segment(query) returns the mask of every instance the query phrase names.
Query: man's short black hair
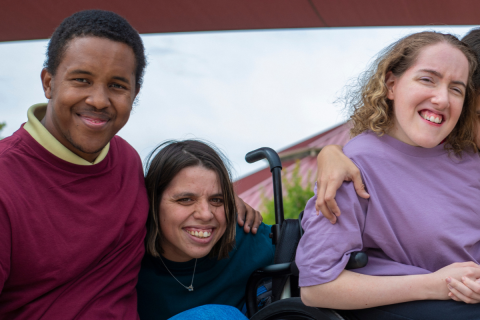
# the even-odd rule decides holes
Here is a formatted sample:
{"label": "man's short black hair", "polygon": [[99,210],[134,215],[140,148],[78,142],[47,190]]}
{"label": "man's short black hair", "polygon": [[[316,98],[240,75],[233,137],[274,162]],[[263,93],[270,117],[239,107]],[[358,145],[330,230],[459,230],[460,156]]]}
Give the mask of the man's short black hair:
{"label": "man's short black hair", "polygon": [[55,75],[65,52],[69,41],[76,37],[91,36],[100,37],[127,44],[128,46],[132,48],[135,56],[136,64],[135,76],[137,89],[141,86],[143,79],[144,71],[146,64],[146,60],[143,43],[137,31],[130,25],[126,19],[113,12],[100,10],[84,10],[76,13],[65,19],[57,28],[54,32],[49,42],[44,66],[50,74]]}

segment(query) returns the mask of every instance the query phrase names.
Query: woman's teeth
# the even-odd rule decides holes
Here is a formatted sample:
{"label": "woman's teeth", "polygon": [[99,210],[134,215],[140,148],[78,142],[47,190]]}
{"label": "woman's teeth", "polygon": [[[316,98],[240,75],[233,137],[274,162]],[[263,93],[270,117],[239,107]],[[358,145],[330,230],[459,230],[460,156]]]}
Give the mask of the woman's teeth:
{"label": "woman's teeth", "polygon": [[205,231],[191,231],[187,230],[188,233],[193,236],[200,238],[206,238],[210,236],[211,234],[211,232]]}
{"label": "woman's teeth", "polygon": [[422,116],[422,117],[427,120],[431,122],[433,122],[439,124],[442,122],[442,117],[429,116],[424,113],[420,115]]}

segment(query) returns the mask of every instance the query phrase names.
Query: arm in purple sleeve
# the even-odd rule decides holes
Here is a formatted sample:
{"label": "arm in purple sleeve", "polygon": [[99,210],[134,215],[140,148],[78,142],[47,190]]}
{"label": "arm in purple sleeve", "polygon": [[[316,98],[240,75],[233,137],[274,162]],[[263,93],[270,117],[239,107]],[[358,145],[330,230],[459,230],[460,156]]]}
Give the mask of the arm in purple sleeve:
{"label": "arm in purple sleeve", "polygon": [[308,201],[304,213],[304,217],[302,222],[302,226],[305,232],[300,242],[297,250],[296,261],[298,267],[300,271],[300,287],[316,285],[332,281],[338,277],[345,267],[348,262],[349,254],[354,251],[359,251],[363,249],[362,236],[362,232],[365,221],[365,215],[367,208],[368,200],[358,198],[352,183],[344,183],[337,193],[337,198],[342,205],[342,209],[346,213],[339,218],[337,224],[333,225],[322,215],[317,216],[315,207],[316,195]]}
{"label": "arm in purple sleeve", "polygon": [[374,276],[361,274],[343,269],[348,262],[349,252],[362,250],[362,231],[365,223],[368,201],[357,197],[352,183],[344,183],[337,193],[337,199],[344,213],[334,226],[325,217],[316,215],[315,206],[316,197],[311,198],[306,207],[302,223],[305,233],[301,240],[297,251],[296,262],[300,272],[301,297],[303,302],[309,306],[339,309],[360,309],[418,300],[450,300],[446,279],[456,279],[460,282],[463,277],[476,279],[480,277],[480,267],[472,262],[456,263],[445,267],[433,273],[396,276]]}

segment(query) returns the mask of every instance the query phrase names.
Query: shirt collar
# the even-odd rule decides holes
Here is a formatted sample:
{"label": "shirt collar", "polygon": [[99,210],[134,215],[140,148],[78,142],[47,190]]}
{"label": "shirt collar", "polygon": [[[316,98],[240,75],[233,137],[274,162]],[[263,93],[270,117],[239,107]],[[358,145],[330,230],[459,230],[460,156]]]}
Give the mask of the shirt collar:
{"label": "shirt collar", "polygon": [[40,103],[32,106],[28,109],[27,116],[28,120],[23,127],[39,144],[52,154],[65,161],[79,165],[93,165],[102,161],[106,156],[108,154],[110,143],[105,146],[93,163],[82,158],[71,151],[58,141],[43,125],[40,121],[43,119],[46,113],[47,103]]}

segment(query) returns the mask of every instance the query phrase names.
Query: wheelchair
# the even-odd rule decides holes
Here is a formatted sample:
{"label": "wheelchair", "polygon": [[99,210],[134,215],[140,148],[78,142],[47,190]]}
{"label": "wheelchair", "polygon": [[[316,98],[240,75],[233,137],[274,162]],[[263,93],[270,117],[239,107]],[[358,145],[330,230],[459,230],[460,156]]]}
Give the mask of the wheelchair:
{"label": "wheelchair", "polygon": [[[268,161],[272,175],[276,223],[272,227],[271,238],[276,247],[274,259],[274,264],[257,270],[249,278],[246,289],[246,296],[247,317],[252,320],[300,320],[304,319],[325,320],[335,320],[346,319],[334,310],[304,306],[300,297],[300,290],[298,285],[299,271],[295,263],[296,249],[303,233],[301,226],[301,220],[303,216],[303,210],[300,214],[298,219],[284,219],[281,177],[282,164],[278,155],[272,148],[263,147],[248,153],[245,158],[247,162],[252,163],[264,159]],[[267,278],[272,278],[272,288],[271,303],[265,306],[259,310],[257,299],[257,286]],[[364,267],[368,261],[367,255],[362,252],[353,252],[345,269],[354,269]]]}

